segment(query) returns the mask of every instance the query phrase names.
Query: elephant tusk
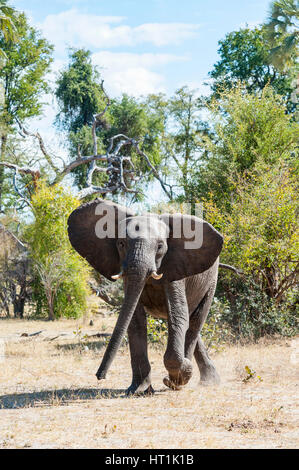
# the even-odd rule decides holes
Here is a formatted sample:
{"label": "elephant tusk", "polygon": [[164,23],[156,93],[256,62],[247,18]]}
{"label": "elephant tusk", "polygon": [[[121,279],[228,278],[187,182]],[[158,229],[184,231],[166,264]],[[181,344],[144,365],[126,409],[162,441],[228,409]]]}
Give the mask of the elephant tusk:
{"label": "elephant tusk", "polygon": [[123,273],[122,270],[119,274],[113,275],[111,277],[112,279],[117,280],[123,277]]}
{"label": "elephant tusk", "polygon": [[151,275],[154,279],[158,280],[162,278],[163,274],[164,273],[162,273],[158,275],[156,271],[153,271]]}

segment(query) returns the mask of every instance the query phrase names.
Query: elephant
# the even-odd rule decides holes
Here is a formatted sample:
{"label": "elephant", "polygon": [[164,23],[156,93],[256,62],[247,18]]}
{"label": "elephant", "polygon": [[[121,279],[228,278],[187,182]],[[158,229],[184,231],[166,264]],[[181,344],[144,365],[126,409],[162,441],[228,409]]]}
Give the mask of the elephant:
{"label": "elephant", "polygon": [[[201,337],[200,332],[208,314],[213,298],[217,282],[219,258],[223,243],[223,237],[214,227],[204,220],[192,215],[172,214],[152,214],[136,215],[132,210],[105,199],[95,199],[94,201],[83,204],[72,212],[68,220],[68,232],[70,241],[74,249],[97,271],[112,282],[122,276],[124,287],[124,300],[113,332],[96,375],[99,380],[104,379],[127,332],[128,336],[132,373],[132,383],[126,391],[128,395],[135,394],[150,394],[154,393],[151,381],[151,369],[147,349],[147,315],[168,321],[168,334],[166,350],[164,356],[164,364],[168,374],[163,381],[166,386],[174,390],[180,390],[192,377],[192,360],[194,356],[200,372],[200,384],[219,383],[220,379],[215,367],[206,350]],[[198,234],[202,234],[200,243],[193,243]],[[189,225],[191,232],[186,235],[184,227]]]}

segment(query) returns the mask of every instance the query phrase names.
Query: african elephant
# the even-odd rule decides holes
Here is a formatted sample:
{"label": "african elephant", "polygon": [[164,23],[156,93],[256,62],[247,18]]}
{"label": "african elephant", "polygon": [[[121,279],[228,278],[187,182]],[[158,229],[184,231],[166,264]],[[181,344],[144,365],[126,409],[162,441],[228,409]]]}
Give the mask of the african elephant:
{"label": "african elephant", "polygon": [[[168,338],[164,361],[168,374],[163,383],[172,389],[179,389],[190,380],[192,373],[192,358],[194,354],[200,373],[202,384],[219,382],[219,377],[213,363],[207,354],[200,335],[201,329],[210,309],[217,282],[219,256],[223,243],[223,238],[210,224],[194,216],[178,214],[148,214],[137,217],[130,209],[106,200],[97,199],[74,210],[68,219],[68,231],[71,244],[97,271],[111,281],[123,276],[125,296],[122,307],[112,335],[96,375],[99,380],[104,379],[127,330],[128,334],[132,371],[132,382],[126,393],[153,393],[151,382],[151,369],[147,351],[147,338],[146,315],[168,320]],[[198,233],[202,234],[200,244],[191,245]],[[186,237],[184,226],[188,222],[192,234]]]}

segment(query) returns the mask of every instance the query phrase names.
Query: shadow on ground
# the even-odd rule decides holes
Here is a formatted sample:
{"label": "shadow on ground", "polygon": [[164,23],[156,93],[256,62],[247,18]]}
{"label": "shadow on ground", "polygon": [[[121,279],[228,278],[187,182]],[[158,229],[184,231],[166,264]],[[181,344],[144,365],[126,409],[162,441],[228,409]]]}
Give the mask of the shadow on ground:
{"label": "shadow on ground", "polygon": [[[0,409],[17,409],[33,407],[39,407],[60,406],[72,404],[79,400],[83,401],[95,399],[108,399],[125,398],[130,399],[131,397],[127,395],[125,389],[104,389],[85,388],[81,389],[68,389],[50,390],[37,392],[33,392],[14,394],[8,394],[0,396]],[[151,397],[154,395],[148,394],[141,394],[143,393],[134,395],[135,398],[140,397]],[[165,388],[160,390],[155,390],[155,395],[169,391]]]}
{"label": "shadow on ground", "polygon": [[32,407],[55,406],[60,406],[69,404],[79,400],[86,400],[106,398],[110,399],[121,398],[126,398],[125,389],[104,389],[84,388],[82,389],[67,389],[51,390],[36,392],[13,394],[9,394],[0,396],[0,409],[14,409]]}
{"label": "shadow on ground", "polygon": [[101,349],[106,346],[107,346],[107,341],[105,340],[100,340],[96,341],[88,341],[64,344],[57,344],[56,347],[59,351],[69,352],[80,351],[85,350],[83,349],[87,347],[89,351],[90,350],[96,351]]}

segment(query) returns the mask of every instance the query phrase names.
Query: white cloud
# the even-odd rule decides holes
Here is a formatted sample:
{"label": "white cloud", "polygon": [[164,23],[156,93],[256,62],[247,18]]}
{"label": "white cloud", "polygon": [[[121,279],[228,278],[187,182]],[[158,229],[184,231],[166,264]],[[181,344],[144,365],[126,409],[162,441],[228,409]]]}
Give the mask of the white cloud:
{"label": "white cloud", "polygon": [[184,57],[171,54],[157,53],[145,53],[141,54],[129,53],[117,53],[106,51],[100,51],[102,52],[97,52],[92,55],[93,60],[96,65],[100,66],[114,66],[121,67],[125,66],[130,67],[135,66],[150,67],[154,67],[168,64],[172,62],[183,61],[187,59]]}
{"label": "white cloud", "polygon": [[144,24],[134,27],[122,24],[126,18],[118,16],[100,16],[81,13],[77,9],[72,9],[60,13],[47,16],[43,22],[38,25],[48,39],[55,44],[56,48],[60,51],[65,48],[66,43],[76,47],[108,48],[122,46],[133,46],[145,43],[150,43],[156,46],[176,45],[187,39],[195,37],[198,34],[199,24],[173,23],[152,23]]}
{"label": "white cloud", "polygon": [[118,95],[122,93],[127,93],[135,96],[166,91],[164,84],[164,76],[152,70],[156,67],[174,62],[184,61],[186,58],[170,54],[156,54],[150,53],[144,54],[122,53],[116,53],[105,51],[93,53],[92,58],[93,63],[101,69],[101,74],[105,81],[105,85],[108,91],[112,95]]}
{"label": "white cloud", "polygon": [[199,25],[195,24],[175,23],[147,23],[149,24],[144,24],[132,29],[132,35],[137,43],[144,42],[150,42],[157,46],[176,45],[187,39],[193,38],[198,34]]}
{"label": "white cloud", "polygon": [[188,59],[171,54],[145,53],[114,53],[106,49],[117,47],[132,47],[144,44],[150,44],[154,47],[160,47],[170,45],[176,45],[187,39],[194,37],[198,34],[199,25],[182,23],[150,23],[138,25],[134,27],[126,24],[126,18],[119,16],[100,16],[83,13],[75,8],[48,16],[38,26],[46,37],[55,45],[56,59],[50,77],[52,83],[55,76],[54,72],[61,66],[63,60],[65,61],[66,46],[83,47],[93,50],[93,63],[98,65],[102,68],[101,72],[110,95],[118,95],[124,92],[137,96],[154,92],[165,91],[164,77],[158,67]]}

